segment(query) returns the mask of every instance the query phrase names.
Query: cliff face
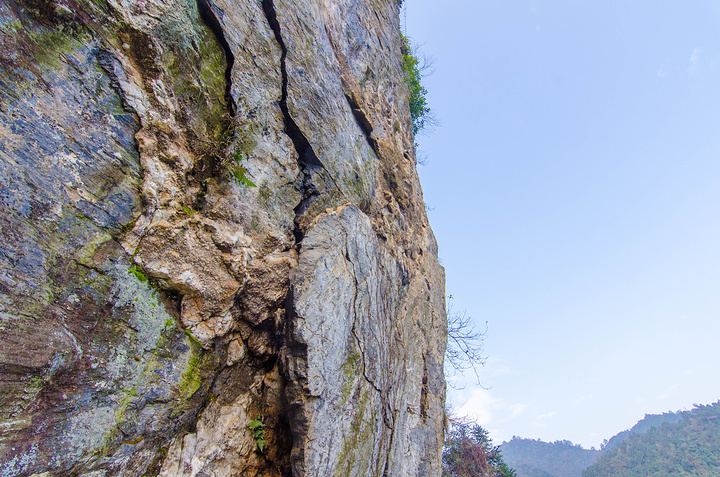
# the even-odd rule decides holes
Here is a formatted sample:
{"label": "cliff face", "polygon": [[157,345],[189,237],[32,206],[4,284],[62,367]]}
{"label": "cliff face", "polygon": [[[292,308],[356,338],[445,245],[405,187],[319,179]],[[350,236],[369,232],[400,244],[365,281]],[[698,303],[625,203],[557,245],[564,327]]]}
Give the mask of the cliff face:
{"label": "cliff face", "polygon": [[425,212],[416,170],[406,88],[401,71],[398,9],[395,0],[253,0],[232,3],[227,0],[0,0],[0,476],[42,475],[207,476],[244,475],[438,475],[443,435],[445,388],[442,365],[445,346],[444,277]]}

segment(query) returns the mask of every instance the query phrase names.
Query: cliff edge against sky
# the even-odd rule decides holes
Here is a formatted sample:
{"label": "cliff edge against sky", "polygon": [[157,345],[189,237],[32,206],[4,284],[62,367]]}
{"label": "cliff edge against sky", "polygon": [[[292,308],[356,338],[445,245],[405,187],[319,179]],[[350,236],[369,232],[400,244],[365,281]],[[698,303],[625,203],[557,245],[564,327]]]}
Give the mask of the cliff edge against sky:
{"label": "cliff edge against sky", "polygon": [[424,207],[416,169],[407,91],[401,68],[398,6],[394,0],[277,0],[230,2],[223,0],[0,0],[0,476],[59,475],[123,476],[334,475],[439,475],[445,400],[443,361],[446,339],[444,276]]}

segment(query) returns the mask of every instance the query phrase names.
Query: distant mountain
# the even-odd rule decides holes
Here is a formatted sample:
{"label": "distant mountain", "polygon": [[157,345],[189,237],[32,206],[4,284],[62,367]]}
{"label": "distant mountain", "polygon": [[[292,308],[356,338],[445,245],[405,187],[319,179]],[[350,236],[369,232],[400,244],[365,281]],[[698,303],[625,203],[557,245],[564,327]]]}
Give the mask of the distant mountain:
{"label": "distant mountain", "polygon": [[655,415],[648,414],[630,429],[620,432],[604,443],[600,450],[586,449],[567,440],[550,443],[537,440],[516,437],[498,446],[506,463],[516,471],[518,477],[720,477],[720,401],[707,406],[697,405],[690,411],[669,412]]}
{"label": "distant mountain", "polygon": [[612,438],[603,449],[603,454],[594,465],[587,468],[583,473],[583,477],[720,477],[720,401],[710,405],[696,405],[693,410],[675,413],[668,413],[658,416],[648,416],[625,435],[619,434],[613,443]]}
{"label": "distant mountain", "polygon": [[585,449],[566,440],[550,443],[537,440],[514,437],[511,441],[501,444],[500,450],[507,464],[516,471],[518,477],[581,477],[584,469],[596,461],[601,451]]}

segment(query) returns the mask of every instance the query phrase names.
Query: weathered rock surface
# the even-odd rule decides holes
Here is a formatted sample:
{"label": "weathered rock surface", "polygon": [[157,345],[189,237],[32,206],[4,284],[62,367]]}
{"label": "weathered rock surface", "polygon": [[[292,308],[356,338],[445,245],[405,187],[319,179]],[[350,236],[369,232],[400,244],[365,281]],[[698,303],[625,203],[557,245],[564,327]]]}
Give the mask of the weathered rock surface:
{"label": "weathered rock surface", "polygon": [[326,475],[438,475],[443,436],[445,384],[442,369],[445,340],[444,280],[415,169],[412,130],[400,62],[398,14],[396,1],[251,0],[240,4],[223,0],[129,2],[118,0],[0,0],[0,340],[0,476],[59,475],[127,476]]}
{"label": "weathered rock surface", "polygon": [[[437,350],[428,349],[427,339],[442,328],[442,324],[432,322],[431,289],[443,284],[412,280],[376,236],[369,219],[356,206],[348,205],[319,215],[310,226],[304,239],[298,267],[291,273],[292,301],[295,315],[291,321],[287,367],[290,377],[288,388],[294,408],[292,414],[297,437],[303,444],[294,448],[294,466],[299,476],[305,468],[323,475],[432,475],[439,435],[427,432],[429,412],[438,413],[442,386],[431,386],[428,379],[442,370],[441,362],[434,355]],[[415,320],[427,316],[431,319],[421,324]],[[426,328],[426,335],[417,332],[421,325]]]}

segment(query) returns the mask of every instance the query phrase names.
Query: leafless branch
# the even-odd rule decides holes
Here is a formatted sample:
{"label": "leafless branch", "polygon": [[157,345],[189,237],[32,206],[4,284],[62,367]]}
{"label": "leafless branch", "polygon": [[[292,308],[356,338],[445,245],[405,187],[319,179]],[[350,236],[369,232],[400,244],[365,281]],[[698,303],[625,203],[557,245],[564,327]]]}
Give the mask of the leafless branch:
{"label": "leafless branch", "polygon": [[474,321],[467,315],[465,311],[459,312],[452,311],[451,303],[448,307],[447,319],[448,321],[448,344],[445,357],[446,364],[456,372],[462,374],[470,368],[477,378],[477,383],[480,384],[478,368],[485,365],[486,357],[483,352],[483,344],[487,331],[487,323],[484,331],[480,331],[476,330]]}

